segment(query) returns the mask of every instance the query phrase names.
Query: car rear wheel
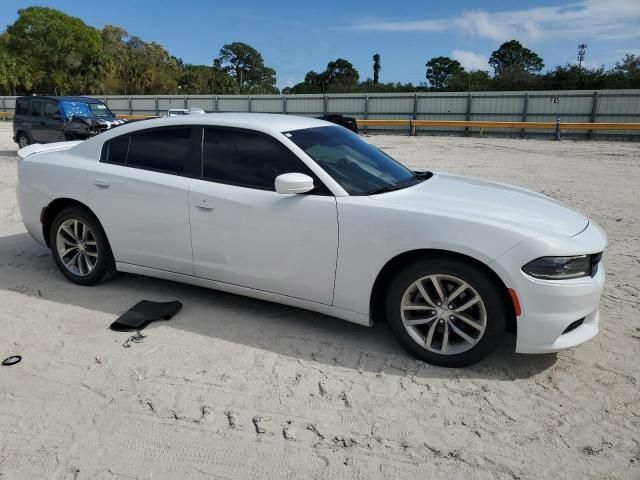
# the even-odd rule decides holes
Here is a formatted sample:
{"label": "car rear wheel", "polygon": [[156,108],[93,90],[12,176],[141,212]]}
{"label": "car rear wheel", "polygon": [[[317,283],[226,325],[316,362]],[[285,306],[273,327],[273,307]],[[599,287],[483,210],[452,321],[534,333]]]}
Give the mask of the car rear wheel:
{"label": "car rear wheel", "polygon": [[463,367],[477,362],[489,355],[499,343],[505,331],[507,309],[500,291],[501,287],[487,272],[474,264],[448,258],[434,258],[420,261],[407,267],[398,273],[391,283],[387,294],[386,311],[391,329],[401,345],[411,353],[425,362],[445,367]]}
{"label": "car rear wheel", "polygon": [[29,137],[23,132],[22,132],[18,134],[17,141],[19,148],[23,148],[31,144]]}
{"label": "car rear wheel", "polygon": [[116,272],[114,259],[106,236],[99,222],[91,212],[77,205],[63,209],[54,219],[50,232],[50,246],[57,265],[61,271],[68,279],[77,284],[88,286],[110,279]]}

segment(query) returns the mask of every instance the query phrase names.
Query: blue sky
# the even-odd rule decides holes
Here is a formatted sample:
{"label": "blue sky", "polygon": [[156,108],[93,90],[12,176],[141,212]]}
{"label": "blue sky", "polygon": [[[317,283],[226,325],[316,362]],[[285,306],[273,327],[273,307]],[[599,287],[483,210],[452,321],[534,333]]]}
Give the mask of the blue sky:
{"label": "blue sky", "polygon": [[0,28],[17,19],[17,9],[33,5],[49,6],[81,18],[88,24],[99,27],[109,23],[124,27],[130,34],[157,41],[186,62],[210,64],[223,44],[238,41],[249,43],[261,52],[267,65],[277,69],[278,86],[283,87],[301,81],[308,70],[324,70],[328,61],[341,57],[351,61],[359,71],[362,79],[372,76],[371,56],[378,52],[382,59],[381,81],[422,82],[424,78],[426,59],[441,55],[457,58],[467,68],[488,68],[486,62],[489,56],[503,41],[515,38],[541,55],[547,67],[575,61],[578,42],[588,43],[586,65],[611,67],[627,52],[640,54],[640,0],[526,1],[432,1],[338,1],[306,2],[302,0],[269,2],[256,0],[230,1],[122,0],[94,1],[62,0],[3,0],[0,9]]}

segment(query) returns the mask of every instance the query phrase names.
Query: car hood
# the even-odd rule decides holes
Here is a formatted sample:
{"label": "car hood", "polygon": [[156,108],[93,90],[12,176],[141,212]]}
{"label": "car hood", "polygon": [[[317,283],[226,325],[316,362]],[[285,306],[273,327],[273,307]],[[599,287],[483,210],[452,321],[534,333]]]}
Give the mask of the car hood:
{"label": "car hood", "polygon": [[554,234],[564,236],[573,236],[584,230],[589,223],[587,217],[544,195],[525,189],[505,184],[485,181],[478,179],[451,174],[435,173],[432,177],[414,186],[383,194],[371,196],[370,198],[408,208],[422,210],[429,213],[467,218],[473,221],[483,221],[526,230],[532,235]]}

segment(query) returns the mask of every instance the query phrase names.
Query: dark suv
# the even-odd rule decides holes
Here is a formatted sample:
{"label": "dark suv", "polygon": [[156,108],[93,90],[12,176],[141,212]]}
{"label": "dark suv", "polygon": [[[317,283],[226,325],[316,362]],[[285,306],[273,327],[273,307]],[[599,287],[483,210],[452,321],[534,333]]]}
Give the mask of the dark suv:
{"label": "dark suv", "polygon": [[82,97],[26,96],[17,98],[13,125],[14,141],[22,148],[32,143],[48,143],[68,140],[85,139],[108,129],[123,124],[125,120],[117,119],[104,103],[92,98]]}

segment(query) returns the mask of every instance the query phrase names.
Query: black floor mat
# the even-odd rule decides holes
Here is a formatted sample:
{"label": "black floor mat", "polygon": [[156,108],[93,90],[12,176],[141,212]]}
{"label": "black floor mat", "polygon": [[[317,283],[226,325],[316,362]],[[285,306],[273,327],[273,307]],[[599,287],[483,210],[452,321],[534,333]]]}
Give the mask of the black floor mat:
{"label": "black floor mat", "polygon": [[176,314],[182,307],[182,303],[178,301],[166,302],[155,302],[143,300],[127,311],[111,324],[110,329],[116,331],[131,331],[140,330],[146,327],[151,322],[162,319],[168,320]]}

